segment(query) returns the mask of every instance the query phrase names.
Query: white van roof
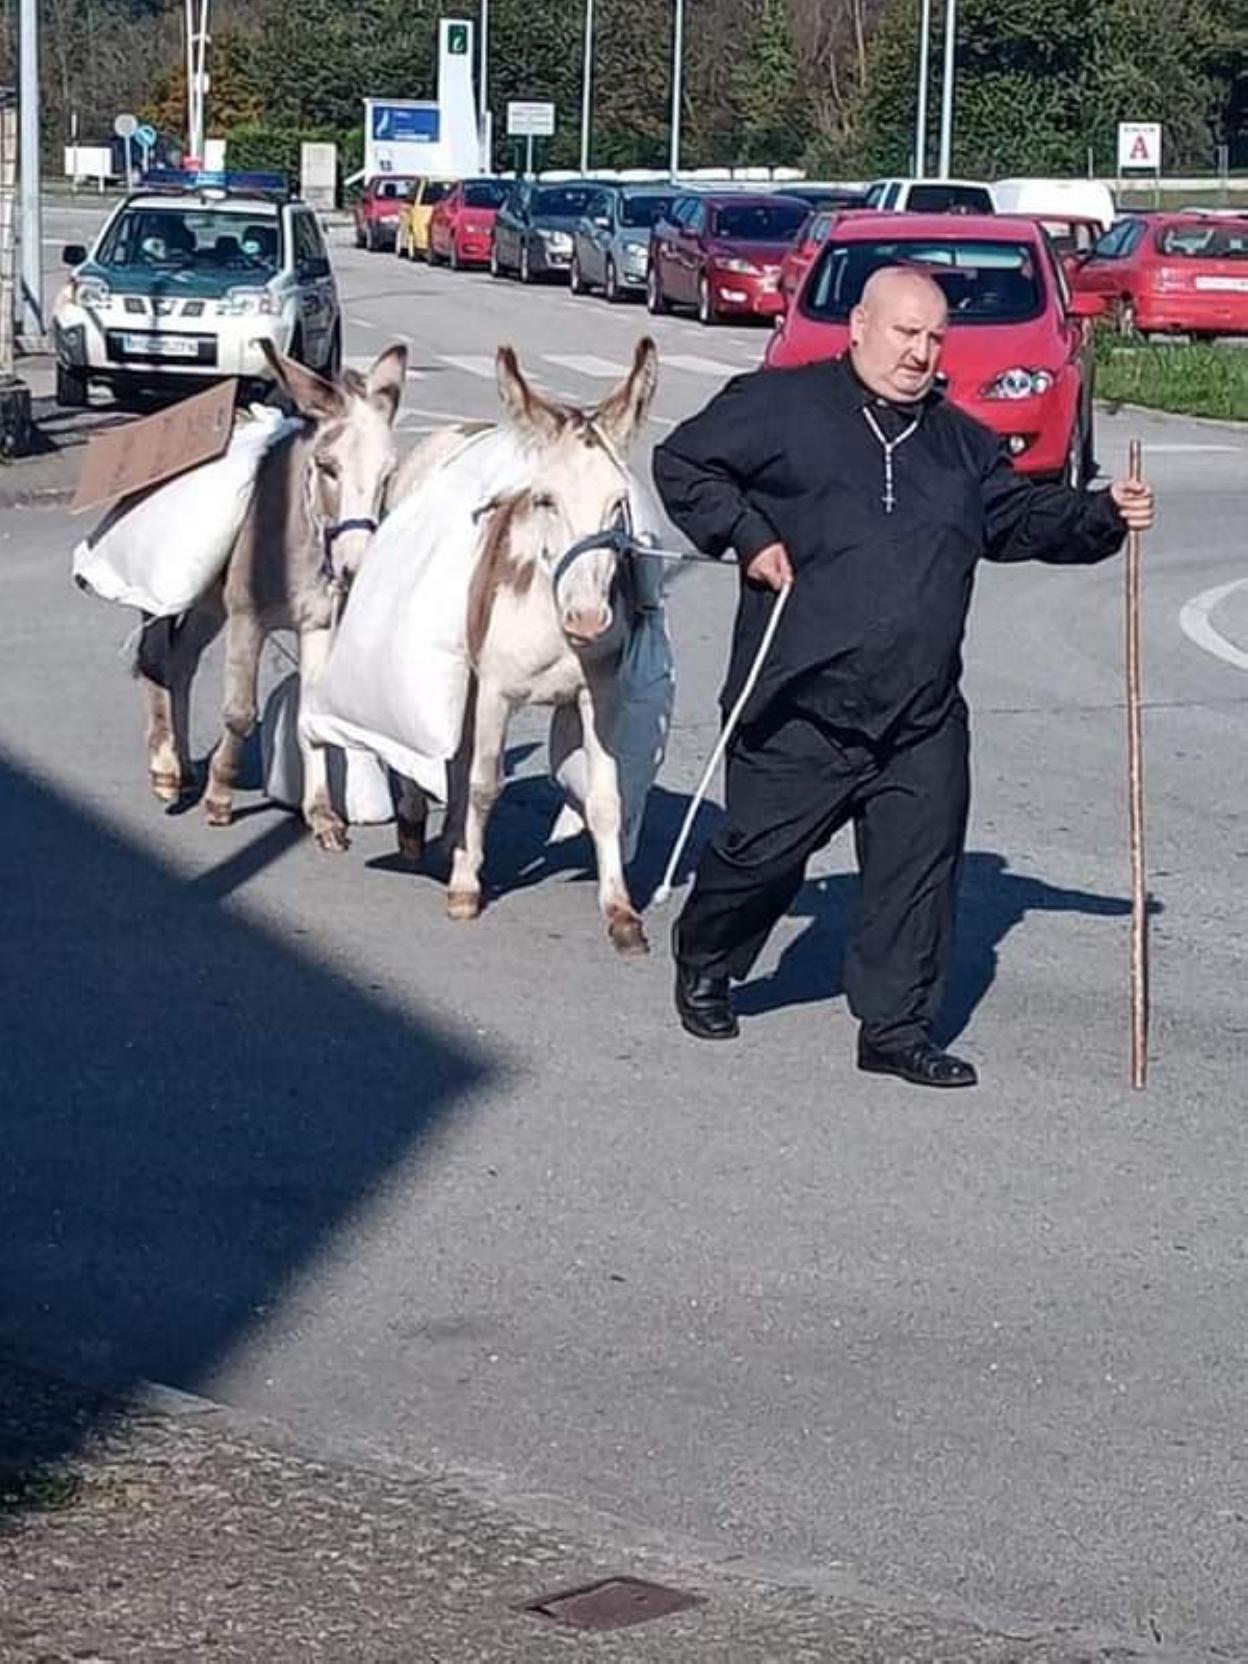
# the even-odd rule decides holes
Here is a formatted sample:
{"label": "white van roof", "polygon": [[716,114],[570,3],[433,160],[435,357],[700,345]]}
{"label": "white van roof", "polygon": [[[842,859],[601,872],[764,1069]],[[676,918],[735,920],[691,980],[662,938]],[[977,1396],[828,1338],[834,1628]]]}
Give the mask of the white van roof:
{"label": "white van roof", "polygon": [[1083,178],[1013,177],[995,181],[991,188],[997,212],[1060,216],[1064,214],[1097,219],[1108,228],[1116,213],[1112,190],[1101,181]]}

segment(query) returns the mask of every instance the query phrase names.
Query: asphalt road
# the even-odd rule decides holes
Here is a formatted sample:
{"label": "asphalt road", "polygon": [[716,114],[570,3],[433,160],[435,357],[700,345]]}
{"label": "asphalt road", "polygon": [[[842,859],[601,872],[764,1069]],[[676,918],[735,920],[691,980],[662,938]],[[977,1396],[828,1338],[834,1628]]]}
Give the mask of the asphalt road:
{"label": "asphalt road", "polygon": [[[1145,655],[1155,1018],[1149,1091],[1127,1089],[1127,897],[1120,570],[984,569],[968,649],[976,787],[949,1027],[983,1072],[978,1091],[939,1097],[856,1074],[838,964],[853,861],[844,838],[819,863],[741,1001],[745,1034],[735,1047],[699,1047],[670,1018],[666,913],[650,913],[651,958],[618,963],[601,936],[581,847],[542,848],[554,807],[532,720],[519,722],[489,855],[490,907],[476,926],[447,923],[439,884],[393,863],[389,828],[359,830],[346,857],[322,856],[256,794],[228,832],[146,798],[138,698],[118,651],[132,621],[69,586],[68,550],[82,528],[58,510],[14,510],[0,519],[0,748],[8,1087],[0,1338],[123,1377],[148,1376],[281,1421],[314,1447],[348,1444],[384,1463],[437,1463],[537,1518],[580,1518],[768,1566],[785,1577],[1005,1624],[1167,1645],[1192,1658],[1248,1657],[1243,1175],[1247,835],[1242,797],[1246,670],[1181,627],[1185,605],[1242,577],[1248,433],[1129,414],[1100,421],[1100,460],[1113,473],[1139,433],[1162,512],[1146,550]],[[339,250],[349,355],[364,360],[398,337],[413,348],[403,433],[495,408],[487,359],[503,340],[554,390],[592,399],[650,321],[641,312]],[[670,597],[681,689],[669,757],[649,812],[637,879],[651,887],[710,744],[734,588],[730,574],[696,568]],[[655,320],[664,369],[652,437],[761,355],[761,332]],[[196,711],[198,751],[213,735],[214,669]]]}

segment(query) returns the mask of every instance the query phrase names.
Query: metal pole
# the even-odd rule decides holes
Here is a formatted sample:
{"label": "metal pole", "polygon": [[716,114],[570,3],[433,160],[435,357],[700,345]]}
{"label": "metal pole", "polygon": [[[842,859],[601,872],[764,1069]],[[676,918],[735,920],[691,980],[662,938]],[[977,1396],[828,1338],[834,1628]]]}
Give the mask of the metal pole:
{"label": "metal pole", "polygon": [[489,31],[489,0],[481,0],[480,10],[479,75],[479,94],[478,107],[479,137],[482,170],[486,173],[492,172],[491,139],[489,117],[488,71]]}
{"label": "metal pole", "polygon": [[187,113],[186,146],[187,154],[194,157],[195,109],[194,4],[194,0],[185,0]]}
{"label": "metal pole", "polygon": [[956,24],[957,0],[946,0],[945,32],[942,89],[939,176],[947,179],[950,175],[951,161],[956,43]]}
{"label": "metal pole", "polygon": [[[1140,533],[1128,532],[1125,572],[1125,659],[1128,725],[1128,769],[1132,907],[1130,965],[1131,1018],[1130,1081],[1133,1089],[1143,1090],[1147,1079],[1149,1012],[1148,933],[1144,804],[1141,679],[1140,660]],[[1134,438],[1129,445],[1128,475],[1133,482],[1142,478],[1140,441]]]}
{"label": "metal pole", "polygon": [[589,170],[592,84],[592,67],[594,12],[593,0],[585,0],[584,51],[583,59],[580,166],[581,175],[587,175]]}
{"label": "metal pole", "polygon": [[922,179],[926,175],[927,151],[928,100],[930,71],[931,0],[922,0],[921,10],[915,152],[915,176]]}
{"label": "metal pole", "polygon": [[21,213],[21,235],[22,333],[31,340],[43,336],[41,188],[38,53],[38,20],[36,0],[21,0],[19,21],[20,43],[19,95],[20,103]]}
{"label": "metal pole", "polygon": [[684,0],[675,0],[671,120],[669,168],[670,175],[674,180],[679,171],[680,155],[683,61]]}
{"label": "metal pole", "polygon": [[0,379],[11,381],[14,375],[14,333],[15,311],[14,279],[15,255],[15,200],[17,192],[17,112],[10,93],[0,90]]}
{"label": "metal pole", "polygon": [[196,155],[203,161],[206,122],[206,55],[208,40],[208,22],[209,0],[200,0],[200,12],[197,42],[196,75]]}

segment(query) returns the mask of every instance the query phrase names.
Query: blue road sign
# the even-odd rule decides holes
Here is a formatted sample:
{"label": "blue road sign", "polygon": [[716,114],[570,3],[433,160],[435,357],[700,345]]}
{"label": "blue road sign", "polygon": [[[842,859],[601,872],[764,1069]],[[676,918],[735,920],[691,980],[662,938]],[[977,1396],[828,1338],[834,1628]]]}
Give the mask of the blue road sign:
{"label": "blue road sign", "polygon": [[142,124],[136,130],[133,136],[138,145],[145,149],[150,149],[156,144],[158,136],[156,129],[149,124]]}

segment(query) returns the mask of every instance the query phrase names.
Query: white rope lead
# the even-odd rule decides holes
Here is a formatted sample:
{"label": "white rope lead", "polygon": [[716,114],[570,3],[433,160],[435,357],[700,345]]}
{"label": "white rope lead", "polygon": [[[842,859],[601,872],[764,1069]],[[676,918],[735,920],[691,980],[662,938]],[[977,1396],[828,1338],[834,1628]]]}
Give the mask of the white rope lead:
{"label": "white rope lead", "polygon": [[786,583],[777,593],[762,639],[741,691],[725,723],[687,810],[661,882],[652,897],[652,905],[664,905],[671,897],[676,872],[698,814],[723,755],[738,725],[741,716],[759,678],[792,588],[791,583]]}

